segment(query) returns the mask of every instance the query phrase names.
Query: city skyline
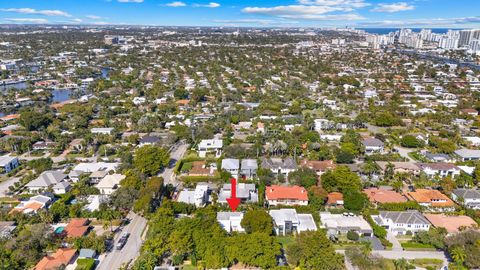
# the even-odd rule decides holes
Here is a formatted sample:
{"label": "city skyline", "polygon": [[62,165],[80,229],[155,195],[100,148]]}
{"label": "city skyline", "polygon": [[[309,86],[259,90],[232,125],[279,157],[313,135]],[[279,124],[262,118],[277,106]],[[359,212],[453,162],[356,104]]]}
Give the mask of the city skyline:
{"label": "city skyline", "polygon": [[77,24],[100,25],[145,25],[168,26],[224,26],[247,27],[326,27],[389,28],[480,28],[480,17],[476,12],[480,7],[480,2],[467,1],[429,0],[396,1],[380,0],[307,0],[255,1],[240,0],[235,2],[223,0],[176,1],[152,0],[99,0],[71,1],[49,0],[45,1],[21,0],[16,2],[0,3],[0,24]]}

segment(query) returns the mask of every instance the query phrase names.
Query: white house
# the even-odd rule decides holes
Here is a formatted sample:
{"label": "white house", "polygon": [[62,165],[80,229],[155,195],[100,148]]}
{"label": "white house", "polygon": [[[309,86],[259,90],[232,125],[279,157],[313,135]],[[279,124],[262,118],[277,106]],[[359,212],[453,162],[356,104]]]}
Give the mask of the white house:
{"label": "white house", "polygon": [[365,236],[371,236],[373,232],[372,228],[369,224],[363,217],[348,213],[338,214],[333,214],[329,212],[320,212],[320,218],[322,223],[321,227],[327,229],[328,233],[331,235],[345,234],[349,231],[354,231],[360,235]]}
{"label": "white house", "polygon": [[45,190],[63,181],[67,178],[67,175],[60,171],[44,171],[35,179],[26,184],[26,186],[30,192],[37,192],[43,190]]}
{"label": "white house", "polygon": [[273,220],[275,233],[278,235],[284,235],[296,232],[299,233],[305,231],[316,231],[317,227],[313,218],[312,214],[297,214],[296,209],[277,209],[273,210],[270,210],[269,213]]}
{"label": "white house", "polygon": [[365,148],[365,152],[366,154],[379,153],[383,153],[384,151],[384,143],[380,140],[376,138],[365,138],[362,142]]}
{"label": "white house", "polygon": [[64,194],[71,190],[72,187],[70,183],[65,181],[63,181],[56,184],[52,187],[54,193],[57,194]]}
{"label": "white house", "polygon": [[226,231],[230,233],[233,232],[245,232],[244,228],[241,226],[241,222],[243,218],[244,214],[241,212],[217,212],[217,220]]}
{"label": "white house", "polygon": [[177,201],[186,203],[190,204],[194,204],[198,207],[202,207],[206,205],[210,200],[210,194],[212,190],[212,187],[207,183],[198,183],[195,189],[196,190],[193,190],[185,189],[180,192],[177,198]]}
{"label": "white house", "polygon": [[463,139],[467,141],[473,145],[474,146],[480,146],[480,137],[463,137]]}
{"label": "white house", "polygon": [[198,152],[200,157],[205,157],[207,153],[213,152],[217,158],[222,154],[223,142],[222,140],[216,139],[209,139],[207,140],[203,140],[199,143],[198,148]]}
{"label": "white house", "polygon": [[80,163],[76,165],[72,170],[84,173],[90,173],[98,171],[108,171],[106,172],[112,171],[116,171],[119,165],[119,163],[101,162],[95,162],[91,163]]}
{"label": "white house", "polygon": [[240,166],[240,161],[237,159],[223,159],[221,164],[221,168],[226,171],[230,173],[234,178],[238,178]]}
{"label": "white house", "polygon": [[459,175],[461,170],[455,165],[450,163],[444,163],[438,162],[440,163],[419,163],[416,165],[420,167],[420,168],[426,175],[430,177],[434,177],[436,175],[443,177],[449,176],[454,177],[458,175]]}
{"label": "white house", "polygon": [[113,132],[114,128],[92,128],[91,131],[92,134],[96,134],[111,135]]}
{"label": "white house", "polygon": [[116,191],[119,186],[121,181],[126,178],[126,176],[121,174],[114,174],[110,175],[106,175],[103,179],[101,179],[95,187],[99,190],[101,194],[109,195]]}
{"label": "white house", "polygon": [[5,156],[0,156],[0,167],[3,171],[4,173],[8,173],[16,168],[20,165],[18,158],[8,155],[3,155]]}
{"label": "white house", "polygon": [[456,189],[452,191],[452,199],[468,208],[480,210],[480,191],[475,189]]}
{"label": "white house", "polygon": [[463,148],[455,151],[455,154],[459,156],[461,161],[473,161],[480,160],[480,150],[467,149]]}
{"label": "white house", "polygon": [[278,175],[282,175],[288,178],[288,174],[296,170],[298,166],[297,165],[294,159],[290,158],[286,158],[282,160],[281,158],[263,158],[261,163],[261,167],[265,169],[269,169],[273,174]]}
{"label": "white house", "polygon": [[429,221],[418,211],[414,210],[415,211],[405,211],[401,212],[393,211],[380,211],[379,215],[375,216],[372,216],[374,222],[391,232],[395,235],[405,235],[409,231],[415,234],[420,231],[428,231],[431,225]]}

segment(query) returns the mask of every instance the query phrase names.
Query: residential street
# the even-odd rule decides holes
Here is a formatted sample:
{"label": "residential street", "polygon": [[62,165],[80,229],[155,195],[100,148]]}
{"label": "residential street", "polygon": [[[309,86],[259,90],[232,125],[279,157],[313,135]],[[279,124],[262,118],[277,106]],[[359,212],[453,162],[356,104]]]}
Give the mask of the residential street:
{"label": "residential street", "polygon": [[148,221],[144,218],[131,212],[126,216],[131,220],[127,226],[123,228],[122,232],[116,234],[114,245],[118,244],[117,243],[118,239],[123,232],[129,232],[130,236],[127,242],[122,250],[116,250],[115,246],[113,248],[100,262],[97,269],[102,270],[112,270],[119,269],[124,263],[128,263],[138,257],[140,249],[142,245],[142,241],[141,236],[145,229]]}
{"label": "residential street", "polygon": [[170,161],[168,168],[167,168],[160,174],[164,179],[164,181],[165,185],[170,184],[171,184],[176,187],[180,184],[176,180],[174,176],[174,171],[175,165],[183,156],[187,150],[189,145],[183,141],[181,141],[173,146],[171,150]]}
{"label": "residential street", "polygon": [[0,183],[0,197],[4,197],[9,190],[8,187],[12,185],[16,182],[20,181],[20,178],[16,177],[13,177],[1,182]]}

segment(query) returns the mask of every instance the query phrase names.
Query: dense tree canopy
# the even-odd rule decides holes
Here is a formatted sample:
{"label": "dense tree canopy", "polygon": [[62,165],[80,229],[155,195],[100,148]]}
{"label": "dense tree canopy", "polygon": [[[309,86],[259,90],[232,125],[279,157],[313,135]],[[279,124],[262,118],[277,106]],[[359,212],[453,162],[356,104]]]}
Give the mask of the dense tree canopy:
{"label": "dense tree canopy", "polygon": [[241,222],[242,227],[244,228],[247,233],[260,232],[265,233],[269,235],[273,233],[273,222],[271,217],[265,210],[257,209],[259,210],[250,210],[245,213],[243,218]]}
{"label": "dense tree canopy", "polygon": [[361,187],[360,177],[355,173],[351,171],[348,167],[344,166],[339,166],[333,170],[328,171],[321,176],[321,182],[323,187],[329,192],[336,191],[340,191],[340,192],[348,190],[359,190]]}
{"label": "dense tree canopy", "polygon": [[344,269],[344,259],[342,255],[336,253],[331,243],[322,231],[309,231],[300,233],[295,239],[296,242],[287,247],[287,257],[290,265],[299,267],[302,269],[336,270]]}
{"label": "dense tree canopy", "polygon": [[162,168],[166,167],[169,163],[170,158],[169,154],[167,150],[157,146],[147,145],[137,149],[135,152],[134,161],[134,166],[141,172],[149,176],[156,175]]}

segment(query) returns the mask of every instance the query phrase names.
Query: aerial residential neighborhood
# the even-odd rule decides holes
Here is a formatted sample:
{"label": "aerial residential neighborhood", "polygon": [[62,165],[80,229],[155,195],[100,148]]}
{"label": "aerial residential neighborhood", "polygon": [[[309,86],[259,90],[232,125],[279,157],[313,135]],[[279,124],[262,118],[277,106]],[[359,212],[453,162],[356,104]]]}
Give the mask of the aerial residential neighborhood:
{"label": "aerial residential neighborhood", "polygon": [[216,269],[335,270],[480,269],[480,32],[479,5],[476,1],[310,0],[246,1],[230,2],[127,0],[44,1],[22,0],[0,2],[0,270],[171,270]]}

